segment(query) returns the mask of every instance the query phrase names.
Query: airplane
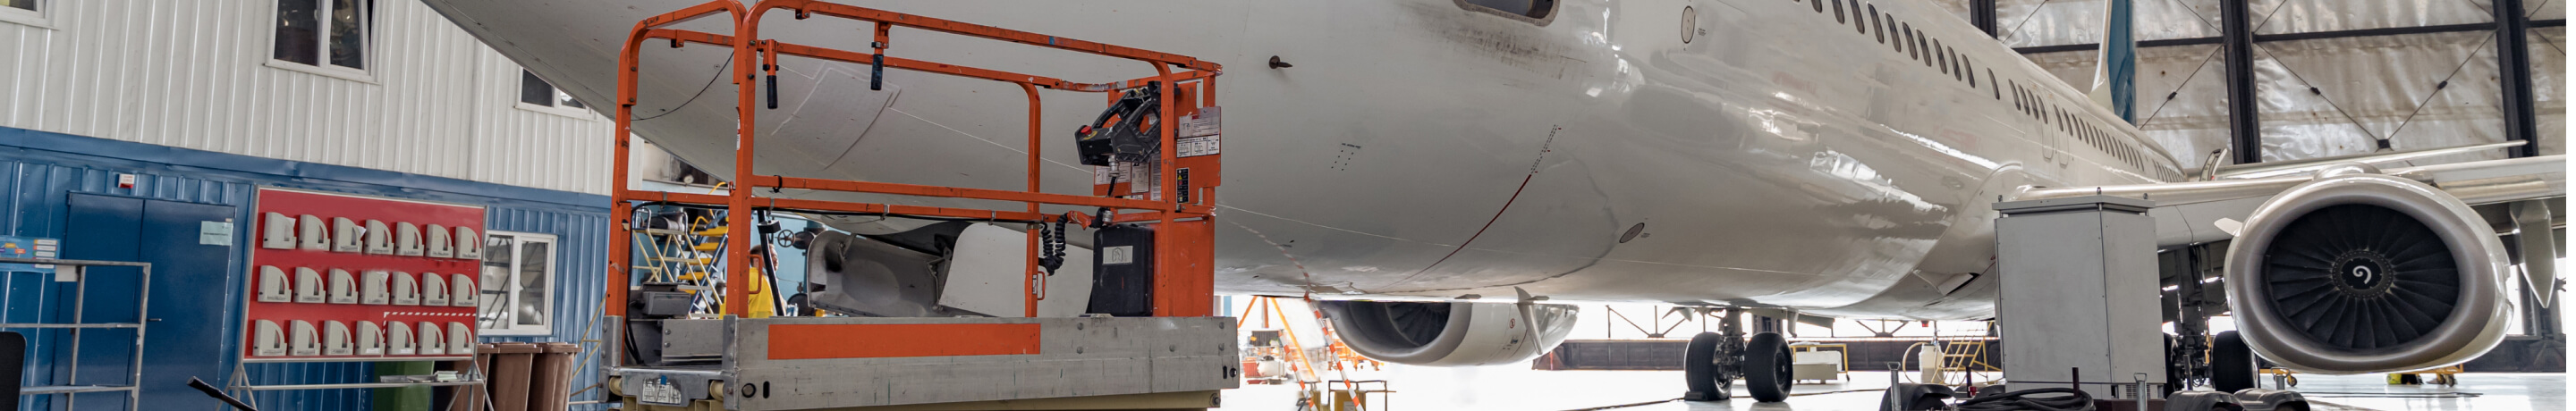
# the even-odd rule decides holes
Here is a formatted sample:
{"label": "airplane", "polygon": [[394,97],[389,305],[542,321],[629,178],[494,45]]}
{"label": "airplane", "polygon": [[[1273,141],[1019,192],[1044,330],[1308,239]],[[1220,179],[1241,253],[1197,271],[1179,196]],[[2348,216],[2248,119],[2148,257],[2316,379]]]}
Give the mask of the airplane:
{"label": "airplane", "polygon": [[[1789,316],[1942,320],[1992,318],[1997,294],[1994,202],[2099,194],[2154,198],[2159,245],[2168,249],[2233,239],[2226,282],[2248,347],[2285,367],[2311,372],[2362,373],[2455,365],[2494,347],[2501,335],[2509,270],[2494,211],[2516,202],[2565,196],[2563,155],[2412,166],[2422,158],[2492,155],[2495,145],[2185,169],[2173,154],[2107,109],[1942,8],[1921,0],[1645,0],[1641,1],[1465,0],[1023,2],[881,1],[864,6],[1185,55],[1220,62],[1228,179],[1218,201],[1217,290],[1223,294],[1315,297],[1351,349],[1384,362],[1441,366],[1521,363],[1559,344],[1573,325],[1574,303],[1631,303],[1794,311]],[[1021,189],[1026,104],[1015,86],[893,71],[872,91],[867,66],[783,58],[777,108],[760,110],[759,173],[1012,190]],[[635,21],[703,0],[424,0],[473,35],[581,101],[611,101],[620,46]],[[730,57],[722,47],[653,47],[643,53],[636,133],[702,170],[732,170],[733,106],[720,87]],[[886,52],[894,56],[1069,78],[1133,79],[1144,65],[897,29]],[[1764,402],[1784,397],[1785,378],[1741,365],[1742,354],[1780,345],[1776,336],[1697,335],[1686,366],[1693,390],[1724,389],[1742,377]],[[2272,305],[2310,303],[2313,281],[2346,268],[2380,269],[2377,280],[2329,282],[2351,292],[2457,287],[2390,315],[2274,311]],[[855,51],[870,43],[864,24],[822,21],[764,25],[764,36]],[[1094,171],[1077,163],[1069,134],[1048,139],[1048,192],[1087,192]],[[894,218],[816,215],[821,222],[865,236],[896,236],[931,224]],[[2407,230],[2396,253],[2316,239],[2381,228]],[[769,196],[970,207],[989,204],[791,190]],[[1100,113],[1096,105],[1047,105],[1043,121],[1068,132]],[[2317,323],[2357,320],[2410,337],[2356,342]],[[702,19],[677,28],[727,33],[722,19]],[[2284,261],[2322,254],[2357,261]],[[2543,230],[2564,220],[2542,214]]]}

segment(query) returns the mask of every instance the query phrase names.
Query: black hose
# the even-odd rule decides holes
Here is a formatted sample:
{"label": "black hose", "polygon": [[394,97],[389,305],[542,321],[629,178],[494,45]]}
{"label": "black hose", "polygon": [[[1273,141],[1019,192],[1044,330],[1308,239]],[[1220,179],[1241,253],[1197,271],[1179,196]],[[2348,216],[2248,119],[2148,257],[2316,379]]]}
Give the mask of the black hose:
{"label": "black hose", "polygon": [[[2092,410],[2093,399],[2081,389],[2062,388],[2045,388],[2015,391],[1991,396],[1983,396],[1961,402],[1957,405],[1956,410],[1963,411],[1998,411],[2031,410],[2056,411]],[[2050,394],[2070,395],[2066,397],[2035,398],[2035,396]]]}

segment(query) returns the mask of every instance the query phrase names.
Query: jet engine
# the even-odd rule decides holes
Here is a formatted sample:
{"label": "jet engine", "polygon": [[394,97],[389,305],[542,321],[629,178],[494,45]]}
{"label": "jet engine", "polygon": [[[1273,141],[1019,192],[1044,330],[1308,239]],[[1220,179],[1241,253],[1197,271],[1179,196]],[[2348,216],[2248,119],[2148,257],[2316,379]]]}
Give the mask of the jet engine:
{"label": "jet engine", "polygon": [[2253,211],[2227,255],[2226,290],[2248,347],[2283,367],[2305,372],[2345,374],[2429,369],[2463,363],[2499,345],[2507,315],[2502,284],[2508,274],[2508,255],[2489,224],[2459,199],[2439,189],[2411,180],[2378,174],[2364,166],[2349,166],[2320,173],[2323,177],[2280,193]]}
{"label": "jet engine", "polygon": [[1336,301],[1323,301],[1321,306],[1341,340],[1355,352],[1375,360],[1410,365],[1439,366],[1477,366],[1525,362],[1553,349],[1571,332],[1577,311],[1575,306],[1539,304]]}

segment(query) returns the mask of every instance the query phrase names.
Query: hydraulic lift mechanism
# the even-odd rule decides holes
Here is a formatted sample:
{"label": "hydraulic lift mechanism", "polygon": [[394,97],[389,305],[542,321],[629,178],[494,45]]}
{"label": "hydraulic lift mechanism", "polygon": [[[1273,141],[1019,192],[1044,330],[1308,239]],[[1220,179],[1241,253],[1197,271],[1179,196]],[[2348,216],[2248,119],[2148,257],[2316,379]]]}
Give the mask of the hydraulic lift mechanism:
{"label": "hydraulic lift mechanism", "polygon": [[[765,0],[747,8],[736,0],[718,0],[641,20],[629,35],[619,61],[612,240],[606,312],[614,360],[604,362],[607,387],[628,410],[789,410],[891,407],[1106,409],[1214,408],[1218,391],[1235,387],[1240,371],[1234,322],[1213,315],[1213,194],[1221,183],[1214,98],[1220,65],[1191,57],[819,1]],[[1027,189],[1015,191],[755,174],[755,113],[776,106],[776,73],[782,56],[867,65],[875,89],[889,69],[979,79],[1017,86],[1028,97]],[[693,44],[730,48],[739,122],[731,190],[718,195],[635,190],[627,187],[629,138],[638,94],[639,56],[649,41],[675,48]],[[820,307],[834,316],[811,316],[812,309],[762,316],[776,288],[759,277],[773,251],[761,245],[774,232],[754,220],[771,212],[879,215],[889,217],[963,220],[939,247],[905,247],[902,239],[822,233],[800,240],[817,266],[902,265],[902,270],[812,272],[816,285],[803,306]],[[897,28],[1137,61],[1152,67],[1152,76],[1105,83],[1089,83],[888,56]],[[1079,126],[1074,136],[1082,162],[1112,176],[1083,194],[1041,193],[1042,127],[1040,90],[1105,94],[1109,105],[1097,120]],[[975,290],[974,294],[1016,293],[1018,304],[949,304],[948,299],[881,289],[944,282],[952,295],[961,282],[918,272],[919,261],[939,261],[936,270],[953,270],[961,255],[1021,265],[1022,280],[991,282],[1012,290]],[[722,267],[721,287],[636,283],[630,272],[661,257],[637,258],[636,235],[686,236],[722,239],[693,247],[715,255],[684,258],[699,268]],[[760,37],[763,15],[793,12],[792,25],[814,17],[847,19],[874,27],[870,51],[839,50]],[[763,191],[806,190],[1021,203],[1024,209],[1000,210],[760,197]],[[1041,315],[1051,276],[1088,269],[1095,285],[1087,295],[1053,295],[1055,299],[1084,298],[1080,311]],[[670,230],[634,218],[639,207],[693,207],[723,224]],[[1067,256],[1063,238],[1068,225],[1093,230],[1096,254]],[[730,20],[731,34],[669,28],[706,17]],[[971,242],[992,251],[992,244],[1020,243],[1014,253],[935,255]],[[1047,214],[1040,206],[1098,210]],[[689,273],[712,283],[712,272]]]}

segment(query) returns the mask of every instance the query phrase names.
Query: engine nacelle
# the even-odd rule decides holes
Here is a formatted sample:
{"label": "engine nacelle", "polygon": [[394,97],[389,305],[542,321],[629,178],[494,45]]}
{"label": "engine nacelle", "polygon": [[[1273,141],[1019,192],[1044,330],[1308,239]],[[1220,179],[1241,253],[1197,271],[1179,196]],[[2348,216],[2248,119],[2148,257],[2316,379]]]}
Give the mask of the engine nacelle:
{"label": "engine nacelle", "polygon": [[1572,330],[1577,310],[1575,306],[1540,304],[1336,301],[1320,302],[1342,342],[1359,354],[1378,361],[1425,366],[1471,366],[1494,365],[1528,361],[1558,346]]}
{"label": "engine nacelle", "polygon": [[2226,290],[2246,342],[2255,351],[2283,367],[2304,372],[2343,374],[2419,370],[2459,364],[2483,354],[2500,343],[2506,318],[2502,283],[2510,270],[2506,251],[2487,223],[2460,200],[2439,189],[2412,180],[2368,173],[2328,173],[2326,177],[2283,191],[2253,212],[2227,255]]}

